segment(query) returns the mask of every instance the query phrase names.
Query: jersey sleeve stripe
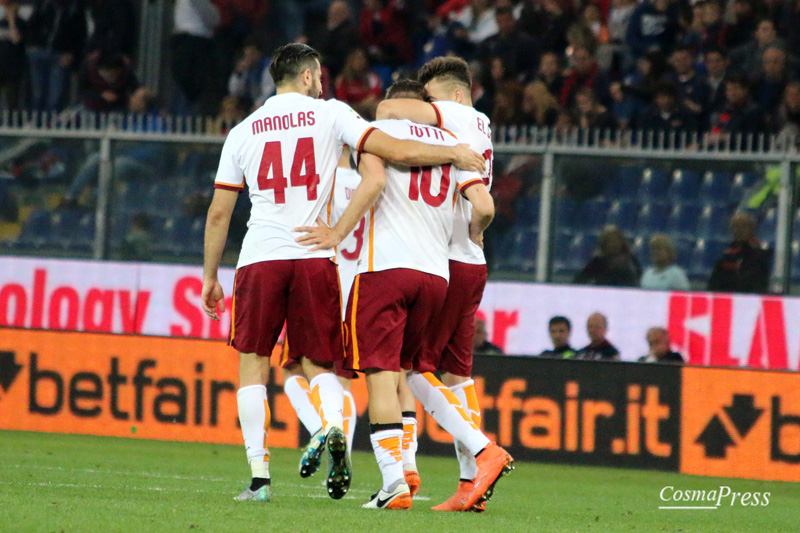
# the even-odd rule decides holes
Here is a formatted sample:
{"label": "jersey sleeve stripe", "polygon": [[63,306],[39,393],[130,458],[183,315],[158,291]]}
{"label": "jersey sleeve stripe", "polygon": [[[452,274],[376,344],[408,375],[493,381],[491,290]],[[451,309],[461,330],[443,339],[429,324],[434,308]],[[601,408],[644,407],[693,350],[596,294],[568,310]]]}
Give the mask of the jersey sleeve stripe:
{"label": "jersey sleeve stripe", "polygon": [[432,106],[436,115],[436,122],[435,126],[438,128],[442,128],[443,124],[443,119],[441,111],[435,103],[431,103]]}
{"label": "jersey sleeve stripe", "polygon": [[469,188],[475,185],[481,184],[483,183],[483,179],[479,178],[480,179],[474,179],[467,182],[459,186],[459,190],[463,193],[465,191]]}
{"label": "jersey sleeve stripe", "polygon": [[375,127],[370,127],[363,133],[358,143],[357,152],[361,152],[364,150],[364,146],[366,142],[369,137],[376,129]]}
{"label": "jersey sleeve stripe", "polygon": [[219,182],[215,182],[214,187],[215,189],[219,189],[242,193],[243,191],[243,185],[238,186]]}

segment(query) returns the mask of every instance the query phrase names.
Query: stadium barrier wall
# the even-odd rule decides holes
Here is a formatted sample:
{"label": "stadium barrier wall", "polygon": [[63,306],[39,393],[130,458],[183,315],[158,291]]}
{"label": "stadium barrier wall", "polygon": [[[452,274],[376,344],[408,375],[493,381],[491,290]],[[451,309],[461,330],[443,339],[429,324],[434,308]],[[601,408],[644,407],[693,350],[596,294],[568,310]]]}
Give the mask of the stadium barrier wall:
{"label": "stadium barrier wall", "polygon": [[[487,286],[479,314],[486,321],[490,339],[508,353],[520,355],[537,354],[550,346],[547,324],[552,315],[565,315],[573,322],[572,346],[579,347],[589,343],[583,325],[590,314],[601,311],[609,318],[609,338],[619,348],[624,360],[635,360],[649,350],[644,335],[650,326],[667,326],[675,349],[681,352],[691,364],[701,365],[800,370],[800,322],[790,319],[800,315],[800,298],[694,292],[690,293],[527,283],[491,282]],[[226,339],[230,328],[230,313],[223,314],[220,322],[209,320],[201,310],[202,268],[195,266],[7,257],[0,258],[0,326],[217,339]],[[221,268],[219,276],[230,305],[234,270]]]}
{"label": "stadium barrier wall", "polygon": [[[694,474],[800,482],[800,373],[756,370],[560,360],[519,357],[477,357],[474,374],[486,433],[520,460],[657,469]],[[0,328],[0,429],[69,433],[154,439],[241,444],[236,405],[237,353],[220,341],[179,338]],[[306,442],[308,434],[302,429],[284,392],[277,357],[273,357],[269,389],[272,420],[269,437],[270,446],[295,448]],[[453,456],[452,439],[418,406],[420,453]],[[352,382],[359,418],[354,446],[369,451],[365,379]]]}

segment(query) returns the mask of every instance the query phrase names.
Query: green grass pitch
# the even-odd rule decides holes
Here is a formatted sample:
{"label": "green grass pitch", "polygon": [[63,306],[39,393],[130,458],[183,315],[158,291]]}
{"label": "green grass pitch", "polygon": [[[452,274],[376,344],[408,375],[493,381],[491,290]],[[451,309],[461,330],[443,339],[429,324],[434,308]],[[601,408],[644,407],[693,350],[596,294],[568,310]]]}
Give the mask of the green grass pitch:
{"label": "green grass pitch", "polygon": [[[411,511],[372,511],[359,508],[378,487],[380,476],[371,453],[354,453],[354,482],[348,495],[338,502],[327,498],[320,473],[306,481],[297,475],[298,450],[272,449],[273,502],[269,503],[236,502],[232,499],[243,487],[250,476],[242,447],[37,433],[0,431],[0,531],[72,532],[115,531],[243,531],[378,532],[412,531],[419,533],[444,531],[471,532],[575,531],[796,532],[800,526],[800,484],[697,477],[669,473],[517,462],[517,470],[500,482],[486,513],[434,513],[428,509],[453,494],[458,474],[456,458],[418,457],[423,488]],[[659,511],[659,493],[666,484],[682,489],[710,490],[725,484],[736,491],[771,492],[770,504],[765,507],[726,507],[705,511]]]}

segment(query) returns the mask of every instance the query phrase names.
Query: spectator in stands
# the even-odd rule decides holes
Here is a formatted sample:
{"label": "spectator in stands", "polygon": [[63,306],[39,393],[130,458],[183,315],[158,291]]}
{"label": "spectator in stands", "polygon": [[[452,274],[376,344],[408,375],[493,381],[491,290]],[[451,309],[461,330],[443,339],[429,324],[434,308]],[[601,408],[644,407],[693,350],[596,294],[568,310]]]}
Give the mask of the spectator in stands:
{"label": "spectator in stands", "polygon": [[172,53],[172,75],[184,99],[179,113],[208,113],[218,104],[213,89],[217,73],[215,55],[213,35],[220,22],[220,10],[209,0],[176,0],[174,12],[174,32],[171,43]]}
{"label": "spectator in stands", "polygon": [[549,322],[549,333],[553,346],[553,350],[544,350],[539,357],[560,358],[566,359],[574,357],[577,353],[569,344],[569,339],[571,331],[571,323],[565,316],[553,316]]}
{"label": "spectator in stands", "polygon": [[612,99],[612,104],[610,110],[611,115],[616,118],[619,129],[629,129],[635,121],[635,114],[636,104],[631,96],[624,91],[621,82],[615,81],[610,84],[610,92]]}
{"label": "spectator in stands", "polygon": [[342,0],[334,0],[330,5],[328,10],[326,28],[317,36],[310,36],[312,44],[315,44],[315,48],[322,54],[323,60],[330,72],[330,76],[335,80],[341,72],[348,52],[358,46],[358,36],[357,29],[352,20],[351,12],[348,3]]}
{"label": "spectator in stands", "polygon": [[245,42],[228,81],[228,95],[236,97],[246,102],[245,107],[248,109],[262,105],[267,99],[275,93],[275,84],[269,71],[270,58],[265,55],[262,44],[255,37],[250,37]]}
{"label": "spectator in stands", "polygon": [[521,109],[521,123],[527,125],[532,125],[541,128],[550,128],[555,126],[558,116],[559,107],[557,99],[548,90],[546,85],[540,81],[535,81],[526,85],[523,91]]}
{"label": "spectator in stands", "polygon": [[784,47],[784,43],[778,36],[775,24],[771,19],[766,18],[760,20],[757,25],[753,38],[746,43],[737,48],[732,50],[730,55],[731,63],[739,71],[747,73],[751,73],[758,72],[762,65],[763,53],[769,47],[773,46]]}
{"label": "spectator in stands", "polygon": [[637,5],[636,0],[612,0],[608,20],[608,27],[610,42],[619,45],[624,44],[627,30],[631,17]]}
{"label": "spectator in stands", "polygon": [[[567,31],[567,41],[569,49],[579,46],[594,50],[598,50],[600,42],[592,27],[593,19],[595,16],[599,17],[599,11],[596,5],[589,3],[584,6],[581,14],[571,25]],[[605,43],[608,39],[607,30],[605,27]],[[598,18],[598,24],[601,24]],[[588,19],[587,16],[587,9],[588,11]]]}
{"label": "spectator in stands", "polygon": [[[409,18],[408,6],[400,0],[365,0],[361,12],[358,30],[361,42],[365,46],[370,59],[377,63],[385,64],[395,68],[401,65],[410,63],[413,58],[413,52],[409,35],[408,16]],[[474,0],[485,2],[487,0]]]}
{"label": "spectator in stands", "polygon": [[87,58],[81,74],[80,85],[83,106],[88,110],[101,113],[122,112],[127,109],[129,97],[139,85],[133,72],[128,58],[119,53],[99,52],[93,52]]}
{"label": "spectator in stands", "polygon": [[672,351],[669,334],[665,328],[661,327],[653,327],[647,330],[646,339],[649,346],[649,353],[639,358],[638,362],[653,363],[661,363],[684,364],[684,358],[677,352]]}
{"label": "spectator in stands", "polygon": [[28,22],[26,33],[26,40],[31,86],[31,106],[34,110],[45,111],[54,111],[63,109],[70,82],[70,74],[80,65],[87,34],[85,4],[80,0],[39,0]]}
{"label": "spectator in stands", "polygon": [[370,70],[366,52],[361,48],[357,48],[348,53],[344,68],[335,84],[336,99],[347,103],[368,120],[374,120],[377,106],[382,98],[382,86],[380,78]]}
{"label": "spectator in stands", "polygon": [[771,251],[762,249],[756,235],[756,223],[752,216],[744,212],[738,212],[733,215],[730,224],[730,229],[732,236],[732,241],[715,265],[708,283],[708,289],[712,291],[738,292],[745,293],[766,293],[768,288],[772,255]]}
{"label": "spectator in stands", "polygon": [[703,7],[703,22],[704,30],[700,50],[704,51],[710,47],[727,47],[728,43],[728,34],[729,30],[728,26],[723,20],[723,7],[719,0],[706,0],[702,3]]}
{"label": "spectator in stands", "polygon": [[780,108],[778,116],[778,137],[781,143],[780,146],[790,146],[785,143],[790,141],[796,145],[800,142],[800,82],[792,82],[787,85],[784,95],[783,102]]}
{"label": "spectator in stands", "polygon": [[575,104],[572,109],[574,122],[580,129],[599,130],[603,131],[602,135],[605,136],[605,130],[613,130],[617,128],[617,122],[613,115],[602,105],[598,102],[594,91],[589,87],[583,87],[575,94]]}
{"label": "spectator in stands", "polygon": [[655,89],[654,103],[643,111],[639,119],[639,127],[642,131],[647,132],[644,141],[649,144],[649,132],[653,132],[653,143],[659,143],[659,136],[663,134],[664,143],[669,143],[671,135],[691,134],[700,130],[699,124],[696,115],[684,107],[678,99],[678,89],[672,82],[666,81],[657,85]]}
{"label": "spectator in stands", "polygon": [[732,22],[729,26],[725,46],[720,48],[733,49],[745,44],[751,38],[755,31],[758,21],[755,10],[756,0],[734,0],[732,3]]}
{"label": "spectator in stands", "polygon": [[591,343],[576,352],[575,359],[590,360],[618,361],[620,358],[620,351],[606,339],[608,324],[606,317],[602,314],[598,313],[594,313],[587,319],[587,333]]}
{"label": "spectator in stands", "polygon": [[599,245],[597,253],[575,278],[574,283],[613,286],[638,286],[641,272],[638,260],[631,252],[629,243],[620,229],[615,226],[605,226],[599,237]]}
{"label": "spectator in stands", "polygon": [[709,88],[709,109],[712,113],[722,108],[725,102],[725,84],[727,77],[729,62],[727,53],[721,48],[710,48],[705,52],[706,82]]}
{"label": "spectator in stands", "polygon": [[561,4],[558,0],[524,0],[523,7],[519,21],[520,29],[531,35],[535,35],[540,39],[542,50],[556,53],[560,56],[564,54],[567,45],[566,36],[570,22],[570,18]]}
{"label": "spectator in stands", "polygon": [[528,79],[534,75],[539,62],[539,42],[531,36],[519,30],[512,11],[512,6],[509,0],[499,0],[495,9],[495,16],[498,30],[496,34],[486,39],[478,47],[478,57],[485,60],[491,57],[501,57],[504,65],[510,72],[512,77],[520,81]]}
{"label": "spectator in stands", "polygon": [[[748,80],[744,74],[734,73],[727,77],[725,89],[726,99],[723,108],[712,117],[711,141],[720,140],[726,136],[736,143],[736,135],[752,135],[764,132],[766,128],[766,118],[762,109],[752,102],[750,95],[750,88]],[[746,145],[746,141],[742,139],[742,145]]]}
{"label": "spectator in stands", "polygon": [[137,18],[137,11],[130,0],[89,0],[89,13],[91,18],[93,30],[88,40],[87,49],[88,54],[97,51],[111,52],[123,54],[129,59],[133,58],[136,46],[137,34],[136,22]]}
{"label": "spectator in stands", "polygon": [[649,242],[650,256],[653,265],[645,270],[641,282],[641,287],[646,289],[667,290],[690,290],[690,284],[684,269],[674,263],[677,257],[674,245],[670,237],[665,234],[657,234],[652,236]]}
{"label": "spectator in stands", "polygon": [[668,0],[646,0],[637,6],[632,15],[627,29],[626,40],[629,55],[628,64],[632,67],[637,59],[649,51],[658,50],[665,54],[669,54],[676,41],[678,30],[678,19],[677,4],[673,4]]}
{"label": "spectator in stands", "polygon": [[697,123],[702,126],[706,125],[709,113],[710,89],[705,79],[694,70],[694,54],[690,48],[682,46],[676,48],[671,57],[671,63],[675,71],[674,80],[677,85],[679,102],[681,106],[693,114]]}
{"label": "spectator in stands", "polygon": [[563,85],[564,78],[562,72],[559,56],[552,52],[545,52],[541,57],[537,74],[536,73],[535,80],[540,81],[546,85],[549,93],[557,98],[560,96]]}
{"label": "spectator in stands", "polygon": [[[522,103],[522,88],[520,84],[514,81],[506,81],[498,84],[494,94],[493,105],[493,109],[490,118],[492,127],[496,132],[498,127],[511,125],[519,123],[520,117],[519,111]],[[500,62],[499,58],[495,58],[495,66]]]}
{"label": "spectator in stands", "polygon": [[654,90],[663,79],[668,71],[668,64],[665,56],[658,51],[650,51],[636,61],[636,71],[625,78],[623,84],[623,89],[627,95],[631,97],[634,105],[633,116],[638,116],[651,104],[654,97]]}
{"label": "spectator in stands", "polygon": [[[329,6],[328,0],[276,0],[271,4],[275,7],[271,15],[275,17],[277,23],[272,30],[282,29],[286,41],[293,42],[305,42],[313,29],[306,25],[312,20],[323,19]],[[264,0],[256,0],[256,4],[267,4],[271,3]]]}
{"label": "spectator in stands", "polygon": [[25,69],[25,35],[26,23],[19,15],[19,0],[10,0],[0,5],[0,109],[16,109],[20,106],[22,81]]}
{"label": "spectator in stands", "polygon": [[584,87],[591,89],[600,103],[605,106],[611,105],[611,100],[608,77],[600,69],[591,50],[584,47],[575,47],[572,56],[572,69],[566,73],[560,97],[560,104],[565,107],[571,107],[574,103],[577,92]]}
{"label": "spectator in stands", "polygon": [[153,257],[153,236],[151,232],[151,221],[149,216],[145,213],[137,213],[133,218],[129,232],[124,238],[120,247],[120,257],[123,260],[138,261],[150,261]]}
{"label": "spectator in stands", "polygon": [[250,107],[249,103],[233,95],[229,95],[221,100],[219,107],[219,111],[214,121],[209,124],[207,130],[207,134],[221,134],[225,135],[248,115]]}
{"label": "spectator in stands", "polygon": [[769,120],[773,118],[777,111],[790,78],[787,68],[787,54],[781,47],[770,46],[763,53],[762,66],[759,73],[755,78],[753,85],[753,101],[764,110]]}
{"label": "spectator in stands", "polygon": [[504,355],[503,349],[489,341],[484,319],[476,318],[475,323],[475,330],[473,340],[473,355]]}

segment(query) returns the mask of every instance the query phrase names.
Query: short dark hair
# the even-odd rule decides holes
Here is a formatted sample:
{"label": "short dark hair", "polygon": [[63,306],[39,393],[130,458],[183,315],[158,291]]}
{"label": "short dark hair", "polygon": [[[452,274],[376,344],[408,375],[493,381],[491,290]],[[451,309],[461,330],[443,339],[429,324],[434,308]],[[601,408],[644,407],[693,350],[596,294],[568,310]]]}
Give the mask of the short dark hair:
{"label": "short dark hair", "polygon": [[563,316],[555,316],[550,319],[549,323],[549,327],[559,324],[565,324],[571,332],[571,323],[567,317]]}
{"label": "short dark hair", "polygon": [[438,79],[444,81],[453,81],[461,84],[469,88],[472,86],[469,66],[465,60],[459,57],[437,57],[428,62],[420,68],[418,75],[418,81],[424,85],[434,79]]}
{"label": "short dark hair", "polygon": [[724,58],[728,58],[728,53],[725,49],[721,47],[716,45],[713,45],[706,48],[705,55],[707,56],[708,54],[715,53],[723,57]]}
{"label": "short dark hair", "polygon": [[313,68],[320,59],[320,54],[313,48],[305,44],[297,43],[291,43],[278,48],[273,52],[269,69],[271,75],[275,84],[279,85],[295,78],[306,69]]}
{"label": "short dark hair", "polygon": [[731,84],[736,84],[744,88],[750,93],[751,87],[750,82],[748,78],[744,73],[739,72],[735,72],[726,77],[726,85]]}
{"label": "short dark hair", "polygon": [[392,84],[386,91],[386,99],[390,99],[394,98],[399,94],[410,95],[421,100],[425,100],[426,92],[424,86],[421,82],[407,78],[405,79],[399,79]]}
{"label": "short dark hair", "polygon": [[678,97],[678,89],[676,85],[669,81],[666,80],[657,82],[654,86],[653,94],[656,96],[661,95],[665,95],[670,97],[674,99]]}

